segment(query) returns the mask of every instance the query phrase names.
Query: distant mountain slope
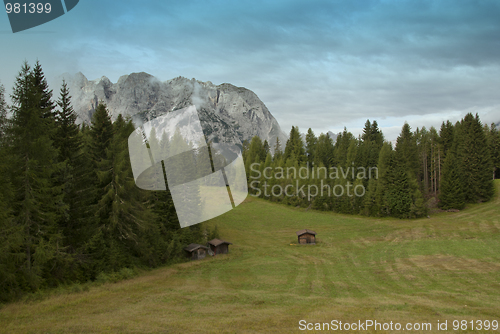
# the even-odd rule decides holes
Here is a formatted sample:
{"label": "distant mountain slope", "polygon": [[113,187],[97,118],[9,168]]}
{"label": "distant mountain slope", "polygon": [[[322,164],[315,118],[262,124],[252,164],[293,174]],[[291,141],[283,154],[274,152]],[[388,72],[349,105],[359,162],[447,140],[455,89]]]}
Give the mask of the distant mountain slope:
{"label": "distant mountain slope", "polygon": [[167,112],[189,106],[194,104],[197,108],[200,118],[206,126],[208,139],[217,142],[221,140],[229,143],[240,144],[245,140],[249,140],[256,135],[265,140],[273,147],[278,136],[282,144],[286,142],[287,137],[262,101],[252,91],[226,83],[217,86],[209,82],[201,82],[194,79],[179,77],[163,82],[149,74],[142,72],[121,76],[117,83],[113,83],[106,77],[90,81],[80,72],[74,75],[64,74],[63,78],[68,82],[71,92],[73,105],[78,117],[78,123],[89,123],[99,101],[103,101],[107,105],[113,120],[120,114],[127,116],[133,116],[138,114],[145,120],[149,120]]}

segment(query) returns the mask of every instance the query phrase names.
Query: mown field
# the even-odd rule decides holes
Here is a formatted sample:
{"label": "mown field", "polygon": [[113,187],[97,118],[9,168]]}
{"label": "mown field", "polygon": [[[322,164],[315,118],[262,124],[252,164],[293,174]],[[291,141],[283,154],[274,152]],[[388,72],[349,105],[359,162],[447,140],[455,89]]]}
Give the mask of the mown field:
{"label": "mown field", "polygon": [[[500,183],[496,181],[497,197],[489,203],[472,205],[462,212],[437,214],[425,219],[413,220],[375,219],[293,208],[250,197],[235,209],[209,222],[218,226],[222,238],[232,242],[230,254],[158,269],[129,280],[92,287],[87,291],[54,295],[38,301],[11,303],[0,308],[0,332],[9,333],[273,333],[305,332],[299,329],[299,321],[330,322],[335,319],[344,322],[356,322],[371,319],[379,322],[420,323],[427,322],[433,325],[432,332],[437,332],[437,322],[448,321],[448,332],[452,331],[452,320],[466,320],[471,333],[471,320],[500,320]],[[314,246],[298,246],[294,232],[304,228],[314,229],[318,234],[318,244]]]}

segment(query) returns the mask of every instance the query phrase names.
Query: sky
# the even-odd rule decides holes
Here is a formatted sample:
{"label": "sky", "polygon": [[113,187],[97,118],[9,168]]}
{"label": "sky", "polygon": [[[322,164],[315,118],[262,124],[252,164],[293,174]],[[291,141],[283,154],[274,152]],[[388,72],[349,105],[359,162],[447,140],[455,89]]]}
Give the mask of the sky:
{"label": "sky", "polygon": [[220,84],[225,82],[253,90],[265,104],[287,134],[294,124],[304,133],[311,127],[316,134],[329,131],[336,133],[346,128],[356,135],[360,134],[367,119],[376,120],[388,140],[396,140],[405,121],[415,130],[423,126],[439,128],[444,120],[458,121],[469,112],[478,113],[483,123],[500,122],[500,1],[449,1],[445,0],[351,1],[268,1],[144,1],[130,0],[112,1],[80,0],[79,4],[68,13],[48,23],[22,32],[12,33],[6,13],[0,14],[0,80],[9,94],[24,59],[33,64],[38,58],[50,82],[63,73],[81,72],[90,80],[106,76],[115,83],[121,75],[145,71],[163,81],[179,76]]}

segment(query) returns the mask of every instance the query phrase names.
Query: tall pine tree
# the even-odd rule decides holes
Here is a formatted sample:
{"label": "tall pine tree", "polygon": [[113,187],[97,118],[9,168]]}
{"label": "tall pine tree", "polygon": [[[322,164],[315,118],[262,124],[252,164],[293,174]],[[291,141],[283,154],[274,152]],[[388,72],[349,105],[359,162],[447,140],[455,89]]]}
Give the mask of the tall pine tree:
{"label": "tall pine tree", "polygon": [[487,143],[485,132],[477,114],[475,117],[470,113],[464,117],[460,124],[457,140],[462,142],[457,153],[462,161],[463,171],[463,178],[465,181],[465,196],[466,202],[472,203],[490,200],[494,192],[492,177],[492,166],[490,148]]}
{"label": "tall pine tree", "polygon": [[58,151],[53,145],[51,138],[54,134],[54,126],[52,116],[53,105],[50,99],[51,93],[48,89],[39,63],[33,70],[25,62],[15,82],[12,98],[13,104],[12,109],[13,113],[12,124],[10,135],[15,138],[10,148],[13,159],[12,173],[13,195],[13,214],[16,224],[22,227],[24,234],[24,247],[23,272],[30,287],[35,290],[52,278],[51,271],[58,267],[59,260],[64,257],[60,233],[57,223],[65,207],[60,186],[55,185],[55,176],[60,172],[62,165],[57,162]]}

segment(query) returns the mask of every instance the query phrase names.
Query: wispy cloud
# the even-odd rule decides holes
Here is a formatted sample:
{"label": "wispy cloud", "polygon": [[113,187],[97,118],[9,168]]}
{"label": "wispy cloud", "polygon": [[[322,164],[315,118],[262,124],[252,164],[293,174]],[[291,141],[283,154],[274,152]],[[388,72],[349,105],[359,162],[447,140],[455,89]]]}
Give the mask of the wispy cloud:
{"label": "wispy cloud", "polygon": [[55,31],[51,34],[4,35],[10,49],[1,56],[1,81],[10,87],[23,58],[32,62],[38,57],[47,72],[54,75],[67,71],[81,71],[91,79],[105,75],[115,82],[123,74],[145,71],[165,80],[181,75],[190,78],[217,83],[228,82],[251,89],[263,100],[286,132],[294,124],[305,130],[311,126],[316,132],[335,131],[347,126],[354,131],[362,127],[366,119],[377,119],[392,140],[394,123],[408,120],[412,126],[439,126],[442,119],[459,118],[469,111],[477,111],[485,119],[500,119],[498,87],[500,83],[500,3],[493,1],[306,1],[260,1],[249,3],[230,1],[141,1],[100,2],[87,0],[63,17],[36,29]]}

